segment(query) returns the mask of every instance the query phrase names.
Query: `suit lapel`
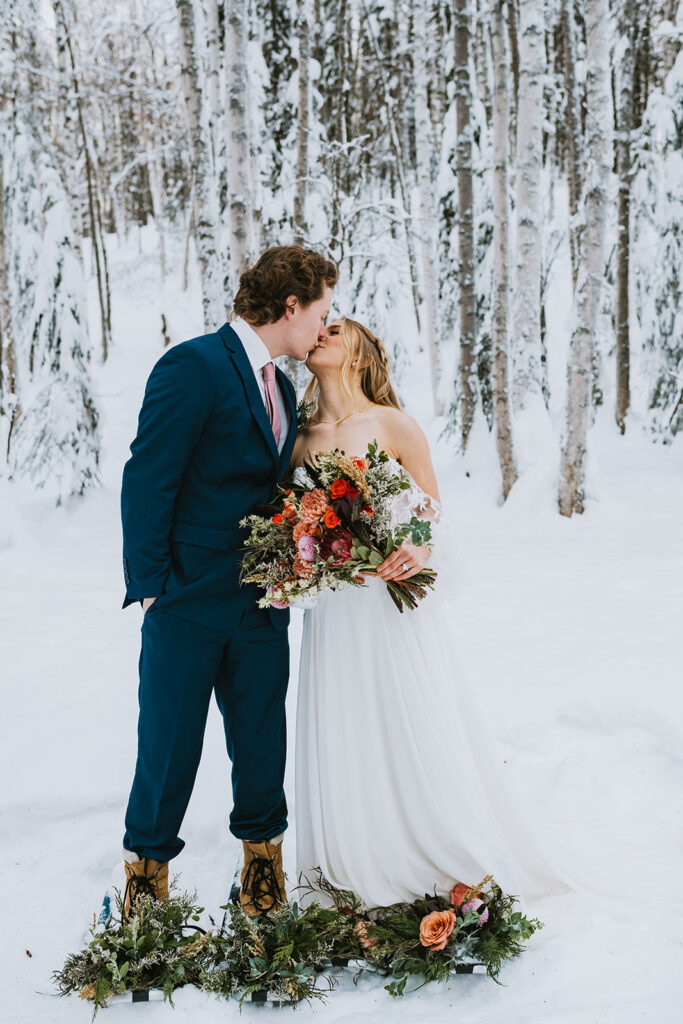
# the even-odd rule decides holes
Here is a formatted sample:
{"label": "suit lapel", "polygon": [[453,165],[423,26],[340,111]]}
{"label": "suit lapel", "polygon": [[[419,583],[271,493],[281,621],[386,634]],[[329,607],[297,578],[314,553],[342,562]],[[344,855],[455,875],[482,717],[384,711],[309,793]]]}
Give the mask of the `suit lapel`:
{"label": "suit lapel", "polygon": [[270,453],[276,463],[280,464],[280,457],[267,411],[252,367],[237,333],[227,323],[217,331],[221,336],[228,350],[245,389],[250,409],[267,442]]}

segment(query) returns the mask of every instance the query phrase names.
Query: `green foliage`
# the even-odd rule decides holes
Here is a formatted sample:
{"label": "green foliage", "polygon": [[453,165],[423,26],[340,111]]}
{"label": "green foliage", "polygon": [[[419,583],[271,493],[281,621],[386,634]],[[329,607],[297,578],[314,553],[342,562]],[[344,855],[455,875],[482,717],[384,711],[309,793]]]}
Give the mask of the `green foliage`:
{"label": "green foliage", "polygon": [[192,982],[198,977],[198,966],[209,938],[188,923],[198,920],[203,909],[197,905],[195,894],[172,895],[167,901],[157,902],[150,896],[139,897],[136,913],[123,920],[121,894],[116,892],[117,913],[112,916],[103,929],[91,928],[92,939],[84,950],[68,957],[62,969],[53,975],[59,992],[66,995],[78,991],[83,997],[94,1000],[94,1016],[110,997],[131,990],[162,989],[165,998],[172,1002],[172,994],[175,989]]}
{"label": "green foliage", "polygon": [[[78,993],[94,1002],[94,1015],[112,996],[131,990],[158,988],[171,1003],[174,989],[190,984],[223,997],[239,997],[240,1003],[256,991],[267,991],[273,999],[294,1004],[302,1000],[323,999],[335,980],[325,973],[334,963],[360,960],[360,969],[390,976],[386,989],[393,996],[402,996],[411,977],[423,983],[448,979],[459,963],[484,963],[489,976],[496,981],[504,962],[519,956],[526,942],[543,923],[514,911],[515,897],[505,895],[495,883],[481,893],[489,918],[480,926],[479,918],[485,907],[463,913],[442,896],[426,894],[422,899],[367,911],[352,892],[335,889],[316,868],[313,883],[308,880],[300,889],[324,893],[334,905],[325,908],[316,900],[303,909],[295,902],[261,918],[247,918],[238,906],[227,905],[228,927],[204,934],[194,926],[201,913],[194,894],[173,895],[161,904],[142,896],[135,915],[123,921],[121,895],[117,894],[117,911],[103,929],[91,928],[92,939],[84,950],[69,957],[54,977],[61,994]],[[436,951],[421,944],[420,925],[426,914],[447,910],[456,913],[456,925],[444,949]]]}

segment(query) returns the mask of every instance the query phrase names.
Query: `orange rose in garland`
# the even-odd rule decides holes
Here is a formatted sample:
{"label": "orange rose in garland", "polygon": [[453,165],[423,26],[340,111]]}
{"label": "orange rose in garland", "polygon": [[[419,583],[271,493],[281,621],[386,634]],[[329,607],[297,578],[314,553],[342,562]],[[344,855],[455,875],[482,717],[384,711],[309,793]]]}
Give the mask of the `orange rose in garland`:
{"label": "orange rose in garland", "polygon": [[335,513],[333,509],[329,509],[324,515],[323,520],[328,529],[333,529],[338,526],[341,522],[340,517]]}
{"label": "orange rose in garland", "polygon": [[441,950],[445,948],[456,925],[456,916],[454,910],[434,911],[423,918],[420,925],[420,941],[422,945],[434,950]]}

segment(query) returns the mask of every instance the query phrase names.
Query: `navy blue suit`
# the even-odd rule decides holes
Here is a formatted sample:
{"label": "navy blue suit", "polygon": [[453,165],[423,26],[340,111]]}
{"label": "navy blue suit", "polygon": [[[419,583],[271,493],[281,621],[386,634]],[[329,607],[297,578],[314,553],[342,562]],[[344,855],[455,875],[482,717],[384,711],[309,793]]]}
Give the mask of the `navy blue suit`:
{"label": "navy blue suit", "polygon": [[227,749],[232,763],[233,808],[229,828],[238,838],[253,840],[272,838],[287,827],[287,810],[283,787],[286,748],[285,703],[289,667],[288,610],[258,609],[259,588],[238,583],[245,531],[237,525],[256,505],[270,500],[288,465],[296,435],[296,396],[290,380],[277,368],[277,378],[290,411],[290,429],[280,454],[252,367],[236,332],[226,323],[218,332],[189,340],[165,352],[150,374],[129,459],[124,469],[121,500],[126,594],[123,607],[149,596],[158,598],[143,616],[139,698],[138,758],[126,816],[125,848],[165,862],[178,854],[184,845],[178,834],[189,801],[199,761],[210,699],[213,692],[224,719]]}

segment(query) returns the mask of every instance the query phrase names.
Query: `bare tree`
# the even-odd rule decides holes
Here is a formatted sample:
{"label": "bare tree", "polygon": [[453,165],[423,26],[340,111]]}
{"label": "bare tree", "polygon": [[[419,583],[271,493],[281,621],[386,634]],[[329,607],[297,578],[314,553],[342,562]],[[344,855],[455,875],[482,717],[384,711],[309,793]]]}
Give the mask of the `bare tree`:
{"label": "bare tree", "polygon": [[226,0],[225,33],[226,67],[226,91],[228,194],[230,241],[230,274],[233,291],[240,275],[250,262],[255,249],[251,154],[250,150],[249,69],[248,55],[247,0]]}
{"label": "bare tree", "polygon": [[619,42],[620,58],[613,74],[616,139],[616,164],[618,180],[616,298],[616,399],[615,418],[621,433],[625,433],[626,419],[630,403],[630,334],[629,311],[629,272],[631,237],[630,225],[631,159],[631,137],[634,125],[635,20],[636,10],[636,0],[624,0],[618,11]]}
{"label": "bare tree", "polygon": [[561,0],[560,28],[564,49],[564,74],[566,102],[567,178],[568,182],[570,225],[570,249],[573,284],[576,289],[579,264],[580,233],[578,224],[583,158],[582,136],[578,89],[576,73],[576,35],[572,0]]}
{"label": "bare tree", "polygon": [[591,403],[591,373],[603,267],[604,228],[606,216],[606,190],[610,169],[610,122],[609,48],[607,38],[608,0],[586,0],[585,7],[587,44],[586,49],[586,167],[583,200],[584,231],[579,272],[575,296],[575,318],[569,352],[566,422],[562,451],[559,496],[560,513],[567,516],[584,511],[584,486],[587,433]]}
{"label": "bare tree", "polygon": [[507,47],[505,42],[503,8],[504,0],[491,0],[491,36],[494,77],[493,100],[493,196],[494,218],[493,393],[497,448],[502,477],[503,496],[505,500],[517,479],[517,472],[513,446],[512,427],[508,389],[508,308],[509,296],[508,263],[509,252],[508,233],[508,124],[509,113],[508,82],[509,69]]}
{"label": "bare tree", "polygon": [[297,180],[294,201],[294,239],[296,243],[303,244],[307,232],[306,215],[306,200],[309,168],[308,163],[309,112],[310,104],[310,44],[309,40],[310,0],[298,0],[298,35],[299,49],[298,72],[298,104],[297,135]]}
{"label": "bare tree", "polygon": [[[9,454],[12,432],[21,414],[21,407],[19,399],[16,347],[14,340],[10,302],[9,273],[9,265],[5,224],[5,191],[3,165],[3,156],[4,140],[0,131],[0,415],[8,418],[8,422],[5,454]],[[0,98],[0,112],[2,112],[2,102]]]}
{"label": "bare tree", "polygon": [[514,411],[518,412],[527,406],[528,400],[542,396],[541,323],[541,275],[543,246],[542,217],[543,156],[542,149],[543,99],[543,81],[545,69],[544,0],[519,0],[520,20],[520,52],[516,160],[516,243],[513,312],[513,357],[512,402]]}
{"label": "bare tree", "polygon": [[191,156],[195,234],[202,287],[202,300],[205,330],[213,329],[225,319],[226,311],[223,287],[222,261],[217,242],[217,209],[209,148],[202,123],[202,89],[196,44],[195,17],[192,0],[176,0],[179,22],[182,63],[182,80]]}
{"label": "bare tree", "polygon": [[435,221],[434,184],[432,169],[433,157],[433,142],[430,131],[430,119],[428,103],[428,80],[426,12],[418,11],[414,22],[415,32],[413,55],[416,168],[418,189],[420,250],[422,259],[423,324],[426,332],[430,364],[433,406],[437,416],[443,414],[443,405],[439,397],[440,371],[437,332],[437,257],[435,244],[437,229]]}
{"label": "bare tree", "polygon": [[471,115],[472,93],[470,66],[471,9],[470,0],[454,0],[456,146],[456,164],[458,199],[458,283],[459,318],[459,378],[461,402],[461,451],[466,449],[474,417],[476,397],[476,368],[475,363],[476,321],[475,257]]}

